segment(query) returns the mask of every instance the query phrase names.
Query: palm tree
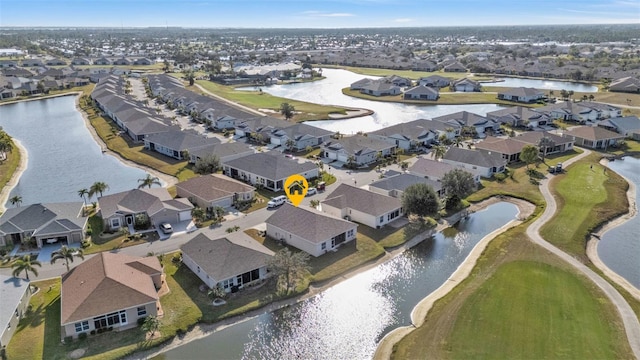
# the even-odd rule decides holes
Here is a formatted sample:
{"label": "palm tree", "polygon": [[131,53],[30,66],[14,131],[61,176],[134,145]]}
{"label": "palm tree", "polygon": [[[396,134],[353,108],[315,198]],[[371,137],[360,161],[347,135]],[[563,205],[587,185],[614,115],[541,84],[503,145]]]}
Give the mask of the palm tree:
{"label": "palm tree", "polygon": [[78,190],[78,196],[82,198],[83,198],[85,206],[87,205],[87,195],[89,195],[89,190],[85,188]]}
{"label": "palm tree", "polygon": [[147,174],[145,178],[141,179],[137,179],[140,184],[139,183],[138,188],[139,189],[146,187],[150,188],[154,185],[162,186],[161,185],[161,183],[158,177],[153,177],[149,174]]}
{"label": "palm tree", "polygon": [[453,144],[457,145],[456,146],[456,147],[460,147],[462,144],[463,143],[462,139],[459,138],[461,137],[455,137],[453,140]]}
{"label": "palm tree", "polygon": [[58,250],[53,252],[51,256],[51,264],[54,264],[58,260],[64,260],[66,266],[67,272],[70,270],[69,265],[70,261],[72,263],[75,256],[83,260],[84,260],[83,250],[79,248],[77,249],[68,248],[67,246],[63,246]]}
{"label": "palm tree", "polygon": [[542,161],[544,164],[547,151],[548,147],[553,147],[555,144],[549,137],[545,136],[540,139],[540,140],[538,144],[539,150],[541,154]]}
{"label": "palm tree", "polygon": [[24,271],[27,280],[29,280],[29,272],[33,273],[36,276],[38,276],[38,272],[35,268],[35,266],[41,267],[41,263],[36,260],[30,255],[24,255],[13,262],[11,266],[13,270],[12,275],[17,278],[20,274],[20,273]]}
{"label": "palm tree", "polygon": [[109,185],[103,182],[94,182],[96,183],[92,184],[89,190],[89,195],[90,197],[94,195],[99,193],[101,198],[103,196],[103,192],[109,189]]}
{"label": "palm tree", "polygon": [[437,161],[443,158],[447,151],[446,147],[441,145],[439,145],[433,148],[433,156],[436,161]]}
{"label": "palm tree", "polygon": [[17,207],[21,207],[20,206],[22,202],[23,201],[21,196],[17,195],[15,195],[9,199],[9,203],[10,201],[11,205],[13,205]]}
{"label": "palm tree", "polygon": [[574,94],[574,91],[573,90],[569,90],[567,93],[569,99],[569,101]]}

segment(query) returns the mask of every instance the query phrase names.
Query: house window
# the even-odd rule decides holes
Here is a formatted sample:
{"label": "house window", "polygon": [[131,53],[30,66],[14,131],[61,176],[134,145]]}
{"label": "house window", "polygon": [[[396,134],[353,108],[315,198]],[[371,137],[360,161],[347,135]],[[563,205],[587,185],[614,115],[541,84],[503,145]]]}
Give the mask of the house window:
{"label": "house window", "polygon": [[382,223],[384,220],[384,216],[380,216],[379,221],[379,223]]}
{"label": "house window", "polygon": [[354,233],[354,229],[352,229],[347,232],[347,237],[353,237]]}
{"label": "house window", "polygon": [[118,218],[113,218],[115,219],[111,219],[111,227],[113,228],[117,228],[121,226],[120,223],[120,219]]}
{"label": "house window", "polygon": [[143,317],[147,315],[147,311],[145,306],[141,306],[143,307],[137,307],[137,313],[138,317]]}
{"label": "house window", "polygon": [[326,242],[323,242],[321,245],[321,250],[326,250]]}
{"label": "house window", "polygon": [[226,280],[225,280],[220,283],[221,285],[224,289],[229,289],[232,285],[233,287],[233,279],[228,279]]}
{"label": "house window", "polygon": [[83,322],[78,322],[74,324],[76,334],[77,333],[90,330],[89,329],[89,322],[87,321],[81,321]]}
{"label": "house window", "polygon": [[122,311],[112,313],[94,318],[94,325],[96,329],[111,327],[118,324],[127,324],[126,310],[120,310]]}

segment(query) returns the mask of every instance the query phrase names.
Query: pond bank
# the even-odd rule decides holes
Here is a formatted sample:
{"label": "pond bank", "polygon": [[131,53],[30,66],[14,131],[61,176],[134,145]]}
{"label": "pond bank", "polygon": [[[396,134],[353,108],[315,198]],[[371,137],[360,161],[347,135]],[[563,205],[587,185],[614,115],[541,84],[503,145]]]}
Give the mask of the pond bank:
{"label": "pond bank", "polygon": [[13,189],[18,183],[20,178],[26,169],[28,165],[28,153],[26,149],[18,139],[12,138],[14,144],[16,149],[20,156],[20,161],[11,178],[0,191],[0,213],[4,213],[6,209],[4,205],[8,200],[10,194]]}

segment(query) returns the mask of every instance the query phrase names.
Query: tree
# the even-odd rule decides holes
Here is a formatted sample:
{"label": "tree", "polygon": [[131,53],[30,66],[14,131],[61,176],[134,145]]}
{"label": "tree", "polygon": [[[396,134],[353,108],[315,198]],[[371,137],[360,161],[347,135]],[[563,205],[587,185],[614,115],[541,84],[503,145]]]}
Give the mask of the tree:
{"label": "tree", "polygon": [[284,248],[276,253],[270,262],[268,266],[274,272],[278,279],[284,278],[286,294],[290,293],[291,289],[294,289],[298,282],[304,275],[308,271],[309,267],[308,263],[309,259],[309,255],[303,251],[291,252],[288,248]]}
{"label": "tree", "polygon": [[92,184],[89,190],[89,197],[91,197],[99,193],[101,198],[103,196],[103,192],[109,189],[109,185],[103,182],[94,182],[96,183]]}
{"label": "tree", "polygon": [[36,260],[30,255],[25,255],[13,261],[11,266],[13,270],[12,275],[17,278],[20,274],[20,273],[24,271],[26,279],[29,280],[29,274],[30,272],[36,276],[38,276],[38,272],[34,266],[42,267],[41,263]]}
{"label": "tree", "polygon": [[13,205],[17,207],[21,207],[20,206],[22,202],[23,201],[21,196],[17,195],[15,195],[9,199],[9,203],[10,201],[11,205]]}
{"label": "tree", "polygon": [[407,170],[407,169],[409,165],[410,164],[406,161],[402,161],[402,163],[401,161],[399,165],[402,171]]}
{"label": "tree", "polygon": [[320,203],[319,200],[311,200],[310,202],[310,206],[313,208],[317,208],[318,207]]}
{"label": "tree", "polygon": [[216,172],[220,169],[220,162],[219,158],[216,154],[212,153],[201,158],[199,158],[196,162],[194,166],[194,171],[199,174],[212,174]]}
{"label": "tree", "polygon": [[568,98],[568,92],[566,90],[562,89],[560,92],[562,99],[565,100]]}
{"label": "tree", "polygon": [[89,194],[89,190],[85,188],[78,190],[78,196],[82,198],[84,201],[85,207],[87,204],[87,197]]}
{"label": "tree", "polygon": [[574,91],[573,90],[569,90],[567,93],[569,99],[569,101],[574,94]]}
{"label": "tree", "polygon": [[432,187],[424,183],[417,183],[407,187],[403,193],[402,198],[402,205],[406,212],[420,216],[425,216],[437,213],[439,209],[439,200],[436,193]]}
{"label": "tree", "polygon": [[13,148],[13,143],[12,139],[7,133],[2,130],[2,127],[0,127],[0,154],[4,155],[0,157],[0,161],[4,161],[2,160],[6,158],[6,153],[11,152],[12,152]]}
{"label": "tree", "polygon": [[555,144],[552,139],[546,136],[543,136],[540,140],[538,144],[539,151],[541,154],[542,161],[544,164],[548,149],[549,148],[555,146]]}
{"label": "tree", "polygon": [[442,183],[442,187],[447,195],[447,208],[453,208],[457,206],[461,200],[471,194],[475,187],[475,181],[472,174],[462,169],[455,169],[448,172],[443,176]]}
{"label": "tree", "polygon": [[149,174],[147,174],[145,178],[141,179],[138,179],[139,185],[138,184],[138,189],[140,189],[146,187],[150,188],[154,185],[162,186],[161,185],[161,183],[158,177],[153,177]]}
{"label": "tree", "polygon": [[461,138],[459,137],[455,137],[453,140],[453,144],[457,147],[459,148],[463,142]]}
{"label": "tree", "polygon": [[433,156],[436,161],[437,161],[443,158],[447,151],[447,149],[446,147],[442,145],[438,145],[433,148]]}
{"label": "tree", "polygon": [[146,317],[142,325],[141,324],[141,329],[145,334],[149,333],[152,337],[158,329],[160,325],[160,320],[155,316],[150,315]]}
{"label": "tree", "polygon": [[285,143],[286,148],[290,151],[293,149],[296,144],[296,142],[292,139],[287,139]]}
{"label": "tree", "polygon": [[79,248],[77,249],[68,248],[67,246],[63,246],[58,250],[52,252],[51,259],[51,264],[54,264],[58,260],[63,260],[66,266],[67,272],[70,270],[69,263],[74,261],[74,256],[84,260],[83,250]]}
{"label": "tree", "polygon": [[294,106],[286,102],[285,102],[280,105],[280,110],[281,114],[285,117],[286,120],[290,120],[293,117],[295,110]]}
{"label": "tree", "polygon": [[192,217],[196,222],[198,225],[206,220],[206,211],[200,207],[195,206],[192,210],[191,213]]}
{"label": "tree", "polygon": [[527,170],[528,168],[529,170],[529,165],[533,163],[537,160],[538,156],[538,149],[536,146],[532,145],[525,145],[522,149],[521,154],[520,152],[519,159],[522,161],[526,163]]}
{"label": "tree", "polygon": [[184,73],[184,78],[189,82],[189,86],[193,86],[195,82],[195,74],[193,70],[185,70]]}
{"label": "tree", "polygon": [[596,98],[595,97],[593,94],[590,94],[588,97],[589,100],[592,101]]}

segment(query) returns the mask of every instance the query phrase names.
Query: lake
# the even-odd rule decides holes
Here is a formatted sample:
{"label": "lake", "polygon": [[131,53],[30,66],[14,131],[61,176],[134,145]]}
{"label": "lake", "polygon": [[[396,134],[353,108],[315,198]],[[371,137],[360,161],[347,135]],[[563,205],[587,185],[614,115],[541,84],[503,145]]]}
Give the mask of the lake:
{"label": "lake", "polygon": [[[623,224],[608,231],[602,236],[597,248],[599,256],[604,263],[611,269],[626,279],[636,288],[640,289],[640,236],[637,235],[640,231],[640,216],[637,215]],[[621,161],[615,161],[609,163],[610,168],[616,172],[624,176],[636,185],[636,197],[635,201],[636,205],[640,203],[640,159],[631,157],[626,157]]]}
{"label": "lake", "polygon": [[417,303],[442,285],[464,260],[476,244],[485,236],[515,218],[517,211],[516,205],[503,202],[491,205],[485,210],[475,213],[443,233],[439,233],[391,260],[346,280],[311,298],[291,306],[258,316],[234,325],[160,355],[157,359],[367,359],[372,357],[382,337],[397,327],[409,325],[411,312]]}
{"label": "lake", "polygon": [[22,204],[76,201],[83,201],[78,195],[78,190],[90,187],[94,182],[101,181],[108,184],[109,190],[105,193],[113,193],[137,188],[138,179],[144,178],[147,173],[140,169],[125,165],[115,157],[104,153],[87,128],[84,119],[76,108],[74,95],[55,98],[24,102],[8,105],[0,106],[0,125],[11,136],[19,140],[27,150],[29,159],[27,168],[20,178],[18,184],[11,192],[10,197],[17,195],[22,196]]}

